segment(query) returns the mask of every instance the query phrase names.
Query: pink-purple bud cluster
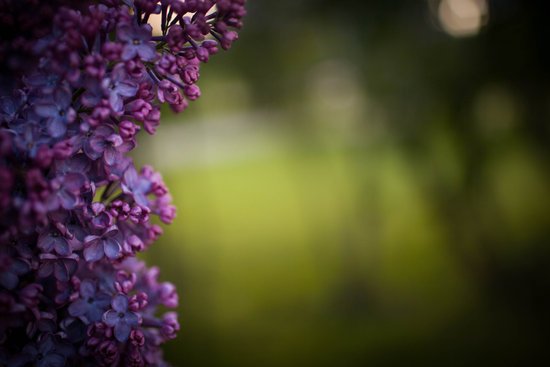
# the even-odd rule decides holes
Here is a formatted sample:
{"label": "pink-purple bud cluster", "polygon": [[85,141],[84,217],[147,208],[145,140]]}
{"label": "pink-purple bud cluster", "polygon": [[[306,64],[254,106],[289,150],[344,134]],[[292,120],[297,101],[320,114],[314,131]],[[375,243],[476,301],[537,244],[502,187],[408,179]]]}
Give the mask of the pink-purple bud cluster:
{"label": "pink-purple bud cluster", "polygon": [[[228,49],[237,36],[245,12],[243,0],[131,0],[67,1],[5,0],[0,3],[0,31],[11,34],[0,40],[0,265],[0,366],[165,366],[160,345],[176,336],[179,326],[175,312],[157,313],[158,307],[175,308],[179,298],[172,283],[158,281],[159,271],[136,259],[136,254],[147,249],[162,233],[161,227],[153,222],[154,215],[168,225],[176,217],[170,194],[159,173],[147,165],[137,170],[127,153],[137,146],[136,136],[141,129],[153,135],[159,124],[161,103],[166,103],[176,112],[182,111],[199,96],[199,67],[221,48]],[[161,18],[159,35],[153,35],[149,21],[154,17]]]}

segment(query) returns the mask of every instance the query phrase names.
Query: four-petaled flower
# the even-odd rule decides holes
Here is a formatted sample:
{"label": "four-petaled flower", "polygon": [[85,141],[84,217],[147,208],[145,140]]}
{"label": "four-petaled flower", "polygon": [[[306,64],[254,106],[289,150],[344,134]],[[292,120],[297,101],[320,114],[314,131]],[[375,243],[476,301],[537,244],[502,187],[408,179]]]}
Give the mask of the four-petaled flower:
{"label": "four-petaled flower", "polygon": [[79,293],[80,297],[71,304],[68,309],[70,315],[74,317],[86,317],[88,322],[95,322],[100,320],[111,300],[111,297],[107,294],[96,289],[96,285],[91,280],[84,280],[80,285]]}
{"label": "four-petaled flower", "polygon": [[148,180],[140,175],[138,175],[134,167],[129,167],[125,172],[121,186],[124,193],[132,195],[133,198],[139,205],[147,208],[149,205],[149,201],[147,197],[150,191],[152,185],[151,181]]}
{"label": "four-petaled flower", "polygon": [[122,51],[122,59],[125,61],[131,60],[137,56],[144,61],[152,61],[156,58],[156,54],[154,45],[151,41],[151,26],[147,24],[142,26],[132,25],[123,25],[118,28],[117,33],[118,39],[125,44]]}
{"label": "four-petaled flower", "polygon": [[138,86],[128,78],[126,73],[122,64],[115,68],[111,73],[110,78],[103,79],[102,86],[107,93],[110,105],[116,113],[121,113],[123,110],[123,98],[135,96],[138,90]]}
{"label": "four-petaled flower", "polygon": [[54,250],[58,255],[65,256],[69,255],[71,253],[71,249],[69,243],[67,239],[71,237],[64,226],[58,223],[56,227],[52,226],[44,231],[39,235],[37,244],[38,248],[42,250],[48,254]]}
{"label": "four-petaled flower", "polygon": [[84,243],[84,257],[86,261],[93,262],[100,260],[105,256],[112,260],[120,257],[122,249],[118,238],[120,232],[117,226],[113,225],[106,229],[104,233],[99,236],[95,235],[86,236]]}
{"label": "four-petaled flower", "polygon": [[111,167],[121,155],[129,151],[135,146],[135,142],[131,140],[129,141],[124,141],[120,135],[116,134],[114,128],[109,125],[102,125],[95,129],[88,140],[84,144],[83,149],[87,156],[94,160],[95,160],[103,156],[104,162]]}
{"label": "four-petaled flower", "polygon": [[107,311],[103,316],[103,321],[108,325],[114,328],[114,334],[116,339],[121,342],[125,342],[128,338],[132,329],[138,326],[140,321],[138,314],[129,310],[128,307],[129,304],[127,296],[119,293],[112,298],[111,305],[112,309]]}
{"label": "four-petaled flower", "polygon": [[58,344],[54,341],[54,337],[50,335],[46,335],[43,339],[39,341],[37,345],[33,344],[26,345],[21,351],[19,355],[13,358],[8,362],[8,366],[13,367],[19,367],[28,366],[32,361],[32,365],[38,367],[62,367],[66,365],[66,356],[63,354],[67,353],[67,345]]}
{"label": "four-petaled flower", "polygon": [[75,110],[71,106],[72,94],[65,88],[60,88],[55,90],[52,97],[35,103],[35,110],[37,115],[46,119],[48,132],[52,137],[56,138],[64,135],[67,129],[67,125],[75,120],[76,114]]}

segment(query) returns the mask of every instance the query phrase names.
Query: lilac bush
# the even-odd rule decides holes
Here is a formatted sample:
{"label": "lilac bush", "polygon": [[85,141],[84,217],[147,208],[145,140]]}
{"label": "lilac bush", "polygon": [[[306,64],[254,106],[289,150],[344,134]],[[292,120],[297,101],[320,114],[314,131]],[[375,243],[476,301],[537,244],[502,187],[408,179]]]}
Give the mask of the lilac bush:
{"label": "lilac bush", "polygon": [[[76,1],[0,0],[0,259],[0,366],[165,366],[160,345],[175,337],[179,327],[175,312],[160,313],[158,309],[175,308],[179,301],[173,284],[158,281],[159,271],[136,258],[136,254],[147,249],[163,233],[154,216],[168,225],[176,215],[169,192],[160,174],[151,167],[136,168],[128,153],[136,147],[136,136],[142,129],[154,135],[160,121],[160,104],[166,103],[176,112],[182,111],[199,96],[199,67],[221,48],[228,49],[235,40],[245,12],[243,0],[122,0]],[[154,35],[148,22],[154,17],[160,17],[160,33]]]}

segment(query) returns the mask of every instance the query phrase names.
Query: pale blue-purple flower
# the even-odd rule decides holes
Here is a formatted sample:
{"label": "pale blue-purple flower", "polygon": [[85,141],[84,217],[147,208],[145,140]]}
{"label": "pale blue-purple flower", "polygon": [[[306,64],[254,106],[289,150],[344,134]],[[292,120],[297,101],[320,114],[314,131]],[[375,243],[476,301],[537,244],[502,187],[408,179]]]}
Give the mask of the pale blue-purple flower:
{"label": "pale blue-purple flower", "polygon": [[89,280],[84,280],[80,285],[79,293],[80,297],[70,304],[68,311],[71,316],[76,317],[84,317],[87,322],[94,322],[99,321],[110,303],[111,297],[106,293],[99,291],[93,281]]}
{"label": "pale blue-purple flower", "polygon": [[108,325],[114,328],[114,335],[118,341],[123,342],[127,340],[132,329],[138,326],[139,322],[139,315],[129,310],[128,308],[129,304],[127,296],[119,293],[112,298],[111,305],[112,309],[107,311],[103,316],[103,321]]}

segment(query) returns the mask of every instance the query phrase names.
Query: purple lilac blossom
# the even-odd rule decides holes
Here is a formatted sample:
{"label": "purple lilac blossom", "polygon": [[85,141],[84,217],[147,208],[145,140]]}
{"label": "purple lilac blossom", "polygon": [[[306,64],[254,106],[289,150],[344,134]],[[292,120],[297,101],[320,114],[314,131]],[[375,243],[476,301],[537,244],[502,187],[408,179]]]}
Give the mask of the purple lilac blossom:
{"label": "purple lilac blossom", "polygon": [[[185,110],[191,101],[199,98],[200,65],[221,49],[227,49],[236,38],[245,12],[245,0],[55,0],[38,2],[34,0],[0,0],[0,31],[4,36],[0,41],[0,220],[0,366],[168,366],[162,356],[161,344],[176,337],[179,327],[176,311],[161,312],[159,308],[175,309],[178,304],[178,295],[172,283],[158,281],[159,271],[156,267],[149,268],[135,256],[150,247],[162,233],[162,227],[153,223],[155,216],[168,225],[176,215],[171,196],[159,173],[148,166],[138,169],[127,153],[137,146],[137,136],[141,130],[154,135],[160,123],[160,104],[167,103],[176,113]],[[161,15],[162,23],[158,34],[153,35],[148,20],[153,14]]]}

